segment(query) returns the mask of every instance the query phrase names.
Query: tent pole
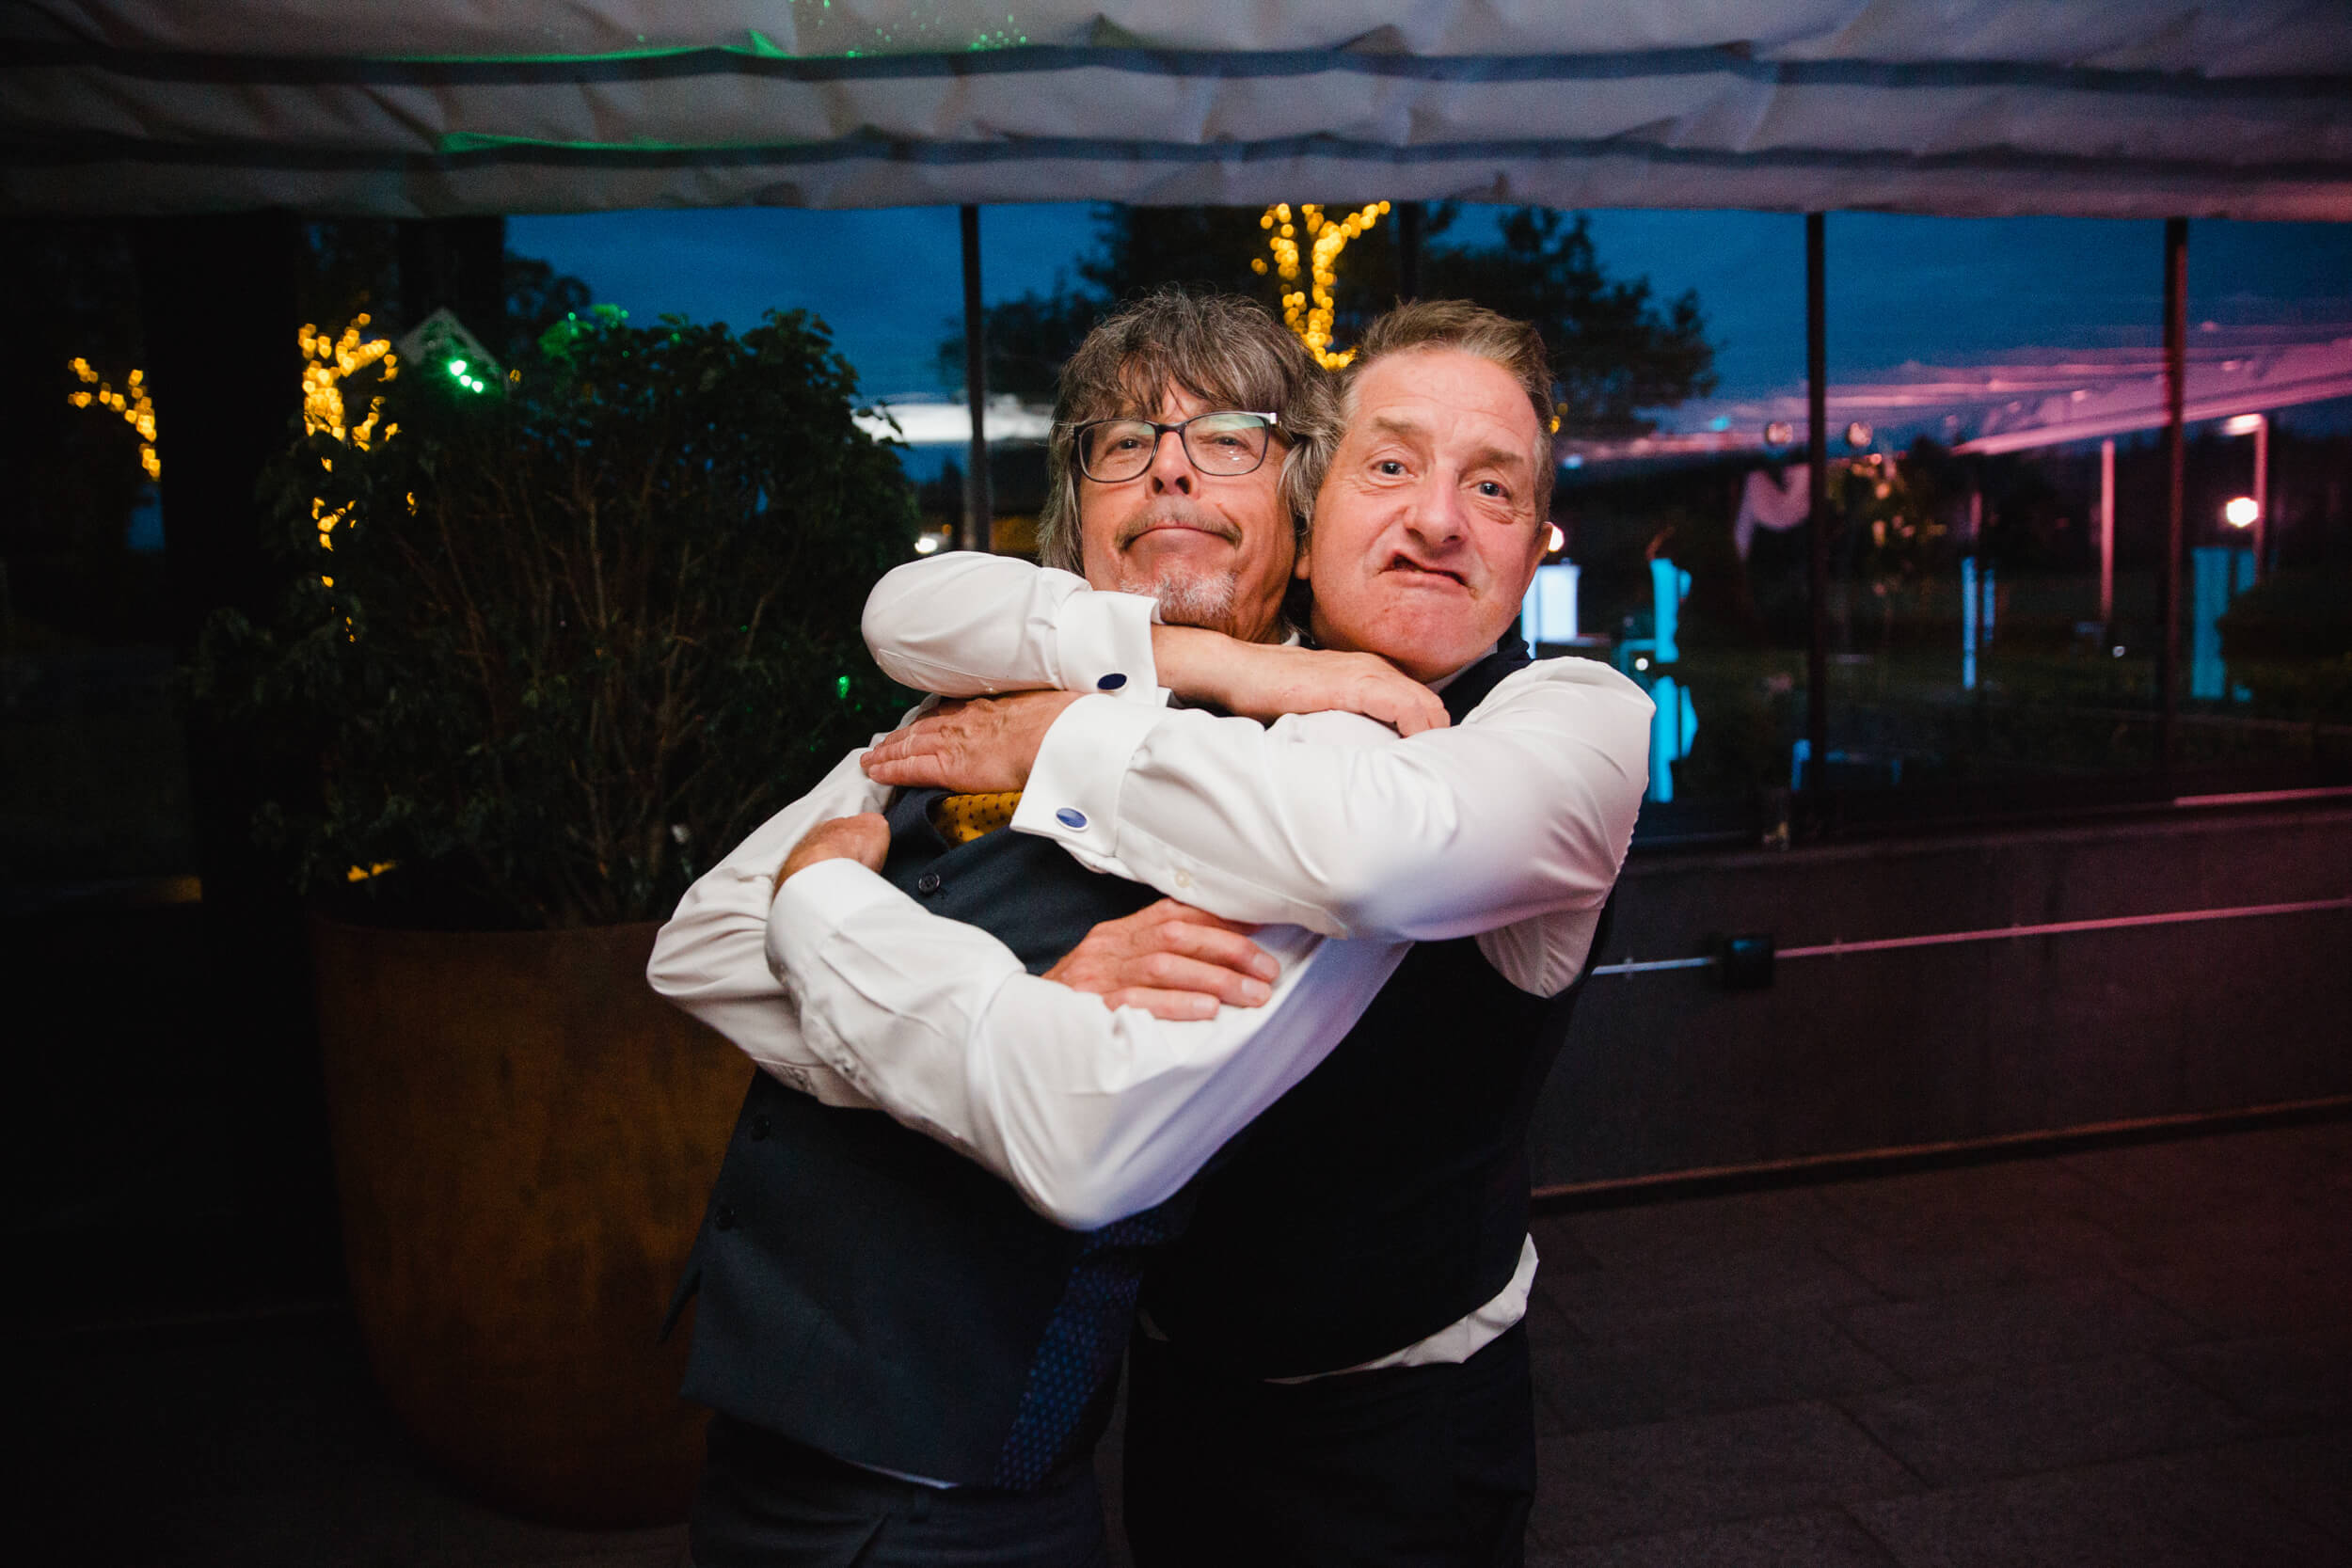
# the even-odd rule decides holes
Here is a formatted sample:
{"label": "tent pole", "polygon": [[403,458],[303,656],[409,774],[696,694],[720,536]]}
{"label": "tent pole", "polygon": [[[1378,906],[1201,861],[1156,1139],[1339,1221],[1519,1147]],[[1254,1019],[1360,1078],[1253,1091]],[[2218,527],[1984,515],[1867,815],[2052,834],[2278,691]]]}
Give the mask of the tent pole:
{"label": "tent pole", "polygon": [[[1805,214],[1806,284],[1806,339],[1808,394],[1808,528],[1809,637],[1807,661],[1807,716],[1808,765],[1804,776],[1807,791],[1816,802],[1824,800],[1828,750],[1827,603],[1829,561],[1827,472],[1824,217],[1820,212]],[[1818,809],[1811,814],[1818,825],[1822,815]]]}
{"label": "tent pole", "polygon": [[2169,775],[2177,762],[2179,616],[2185,517],[2185,373],[2187,220],[2171,218],[2165,226],[2165,361],[2167,417],[2165,444],[2168,481],[2166,541],[2158,585],[2159,618],[2157,767]]}
{"label": "tent pole", "polygon": [[984,319],[981,304],[979,245],[979,208],[966,203],[960,208],[967,393],[970,431],[960,548],[970,551],[986,551],[992,547],[993,523],[992,479],[984,423],[986,394]]}

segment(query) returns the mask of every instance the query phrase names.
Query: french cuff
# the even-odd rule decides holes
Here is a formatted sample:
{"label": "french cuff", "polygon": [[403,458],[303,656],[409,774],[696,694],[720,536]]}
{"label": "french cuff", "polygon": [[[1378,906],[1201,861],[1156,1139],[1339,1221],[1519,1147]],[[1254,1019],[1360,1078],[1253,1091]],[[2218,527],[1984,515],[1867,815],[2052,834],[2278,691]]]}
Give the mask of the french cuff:
{"label": "french cuff", "polygon": [[1070,705],[1047,729],[1010,824],[1015,831],[1056,839],[1083,863],[1096,869],[1116,869],[1117,805],[1135,752],[1168,711],[1153,703],[1130,703],[1088,696]]}
{"label": "french cuff", "polygon": [[1151,628],[1156,617],[1157,602],[1147,596],[1106,590],[1069,594],[1055,614],[1056,660],[1062,689],[1152,703],[1157,700],[1156,664],[1152,656]]}
{"label": "french cuff", "polygon": [[771,972],[790,989],[793,975],[814,973],[821,944],[853,916],[872,906],[904,899],[906,895],[859,862],[845,857],[816,862],[783,881],[769,908],[765,941],[766,958]]}

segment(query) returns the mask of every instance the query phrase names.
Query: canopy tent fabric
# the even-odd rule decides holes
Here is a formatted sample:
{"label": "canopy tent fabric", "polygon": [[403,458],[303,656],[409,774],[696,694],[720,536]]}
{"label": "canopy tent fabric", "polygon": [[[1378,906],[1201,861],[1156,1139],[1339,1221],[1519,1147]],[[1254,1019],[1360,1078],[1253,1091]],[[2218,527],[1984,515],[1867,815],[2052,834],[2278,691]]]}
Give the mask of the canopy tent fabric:
{"label": "canopy tent fabric", "polygon": [[846,206],[1110,199],[1144,203],[1457,198],[1550,205],[2352,219],[2352,7],[2324,0],[1669,0],[1601,6],[1515,0],[1188,0],[1078,5],[1060,0],[408,0],[393,8],[288,0],[14,0],[0,14],[0,211],[147,214],[276,207],[393,216],[753,204]]}

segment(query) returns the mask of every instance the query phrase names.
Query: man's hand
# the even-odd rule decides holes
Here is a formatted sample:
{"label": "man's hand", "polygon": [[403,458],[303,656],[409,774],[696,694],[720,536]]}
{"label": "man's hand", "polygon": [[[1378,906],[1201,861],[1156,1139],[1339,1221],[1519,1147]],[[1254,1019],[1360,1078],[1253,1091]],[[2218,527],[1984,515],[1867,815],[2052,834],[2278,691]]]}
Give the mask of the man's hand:
{"label": "man's hand", "polygon": [[1451,723],[1438,695],[1375,655],[1245,642],[1197,627],[1154,626],[1154,655],[1164,685],[1184,695],[1216,702],[1233,713],[1267,721],[1286,714],[1341,710],[1359,713],[1392,726],[1403,736]]}
{"label": "man's hand", "polygon": [[898,787],[943,787],[958,793],[993,793],[1024,790],[1044,736],[1057,718],[1082,694],[1068,691],[1043,690],[943,704],[923,718],[890,736],[861,757],[866,774],[876,782]]}
{"label": "man's hand", "polygon": [[1043,977],[1101,997],[1108,1007],[1137,1006],[1168,1021],[1200,1021],[1214,1016],[1219,1004],[1254,1007],[1265,1004],[1280,970],[1271,956],[1247,938],[1256,925],[1228,921],[1170,899],[1162,899],[1129,917],[1099,924]]}
{"label": "man's hand", "polygon": [[879,873],[887,856],[891,833],[884,816],[870,812],[826,820],[810,831],[794,847],[774,878],[775,888],[798,871],[821,860],[851,859]]}

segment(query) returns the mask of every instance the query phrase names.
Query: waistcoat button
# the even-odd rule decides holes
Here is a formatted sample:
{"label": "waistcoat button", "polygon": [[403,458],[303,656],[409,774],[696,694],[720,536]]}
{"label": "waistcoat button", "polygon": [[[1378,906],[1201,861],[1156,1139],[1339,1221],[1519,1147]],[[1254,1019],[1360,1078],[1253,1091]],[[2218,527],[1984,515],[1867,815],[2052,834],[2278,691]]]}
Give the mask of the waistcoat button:
{"label": "waistcoat button", "polygon": [[766,1140],[771,1130],[771,1122],[769,1116],[763,1113],[755,1116],[750,1124],[749,1132],[753,1141]]}
{"label": "waistcoat button", "polygon": [[714,1227],[722,1231],[731,1230],[736,1225],[736,1213],[729,1205],[723,1203],[717,1206],[714,1216]]}
{"label": "waistcoat button", "polygon": [[925,872],[918,877],[915,883],[915,889],[918,894],[929,896],[937,893],[942,885],[942,878],[936,872]]}

